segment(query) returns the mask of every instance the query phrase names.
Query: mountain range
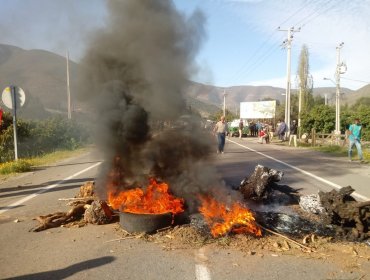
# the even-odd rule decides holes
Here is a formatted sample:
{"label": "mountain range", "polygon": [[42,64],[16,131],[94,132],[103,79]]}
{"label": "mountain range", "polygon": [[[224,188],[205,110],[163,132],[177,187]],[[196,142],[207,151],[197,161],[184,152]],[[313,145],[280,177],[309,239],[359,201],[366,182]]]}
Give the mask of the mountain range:
{"label": "mountain range", "polygon": [[[34,119],[42,118],[51,114],[67,114],[67,75],[66,58],[57,54],[43,50],[27,50],[14,46],[0,44],[0,92],[8,85],[15,85],[20,87],[26,92],[26,102],[20,113],[22,117]],[[285,100],[285,89],[276,87],[266,86],[234,86],[225,88],[188,81],[189,83],[185,97],[189,106],[200,112],[204,118],[222,109],[225,97],[227,109],[233,112],[237,112],[239,107],[239,102],[258,101],[269,99],[275,99],[281,102]],[[358,90],[354,91],[345,88],[341,88],[342,103],[352,104],[359,98],[365,96],[370,96],[370,84]],[[78,63],[69,61],[70,84],[73,107],[75,111],[84,106],[72,97],[77,88]],[[329,104],[334,104],[335,94],[335,87],[327,88],[314,88],[313,94],[322,96],[327,95],[329,100]],[[3,102],[0,107],[4,107]]]}

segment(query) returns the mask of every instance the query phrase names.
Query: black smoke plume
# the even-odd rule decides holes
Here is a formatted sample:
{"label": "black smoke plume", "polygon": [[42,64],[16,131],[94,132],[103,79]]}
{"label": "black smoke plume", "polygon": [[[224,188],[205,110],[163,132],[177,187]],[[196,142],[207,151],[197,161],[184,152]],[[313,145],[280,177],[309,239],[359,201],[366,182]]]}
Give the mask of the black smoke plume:
{"label": "black smoke plume", "polygon": [[198,11],[188,18],[176,11],[173,3],[169,0],[127,0],[123,1],[108,1],[110,13],[106,27],[93,35],[86,55],[82,61],[81,98],[88,102],[96,117],[94,121],[97,129],[97,148],[104,153],[105,160],[97,185],[104,197],[107,177],[114,170],[118,171],[114,176],[115,184],[121,189],[137,187],[146,183],[150,175],[169,183],[171,191],[176,195],[184,197],[190,206],[197,193],[204,192],[217,184],[215,173],[206,163],[211,141],[208,134],[201,127],[200,119],[195,118],[186,106],[184,94],[191,73],[195,71],[194,57],[197,52],[204,37],[204,16]]}

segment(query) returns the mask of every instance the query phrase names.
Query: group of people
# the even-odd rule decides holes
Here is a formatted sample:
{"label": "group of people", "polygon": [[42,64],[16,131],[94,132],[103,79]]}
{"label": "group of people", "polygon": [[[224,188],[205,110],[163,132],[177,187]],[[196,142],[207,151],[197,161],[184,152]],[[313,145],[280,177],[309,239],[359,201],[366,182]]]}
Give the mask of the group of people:
{"label": "group of people", "polygon": [[[358,156],[360,161],[363,161],[363,157],[361,145],[361,140],[362,126],[360,122],[359,118],[355,118],[354,123],[350,125],[347,131],[348,139],[349,143],[348,150],[348,156],[350,161],[352,161],[353,148],[356,146]],[[217,153],[224,153],[224,149],[226,136],[228,132],[228,125],[226,121],[224,116],[221,116],[220,121],[216,123],[213,131],[217,136]],[[262,126],[258,133],[259,141],[262,144],[264,140],[268,144],[273,137],[274,133],[270,130],[268,125],[264,125],[266,126]],[[289,128],[289,147],[293,143],[296,148],[297,146],[297,138],[298,126],[295,119],[293,120]],[[287,124],[283,121],[279,120],[275,134],[277,135],[279,140],[285,141],[288,130]],[[239,125],[239,138],[241,138],[244,125],[242,118]]]}

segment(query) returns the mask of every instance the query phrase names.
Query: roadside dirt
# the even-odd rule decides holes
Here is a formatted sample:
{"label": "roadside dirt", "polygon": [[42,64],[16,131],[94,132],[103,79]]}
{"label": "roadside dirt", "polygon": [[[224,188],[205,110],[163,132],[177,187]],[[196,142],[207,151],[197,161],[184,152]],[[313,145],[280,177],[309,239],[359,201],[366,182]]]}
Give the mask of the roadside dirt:
{"label": "roadside dirt", "polygon": [[[117,224],[115,227],[119,239],[137,238],[158,244],[165,250],[198,249],[204,246],[211,247],[218,249],[231,249],[238,250],[248,255],[262,258],[267,255],[278,257],[284,255],[288,255],[308,259],[316,259],[335,264],[343,270],[348,272],[359,271],[365,273],[369,273],[370,261],[370,246],[364,242],[360,243],[338,241],[334,241],[331,237],[326,237],[310,236],[306,241],[305,247],[310,249],[303,248],[291,241],[279,236],[266,232],[259,238],[249,235],[243,234],[231,235],[219,238],[214,238],[210,235],[190,225],[183,225],[161,231],[151,235],[147,234],[129,234]],[[304,240],[294,240],[302,244]]]}

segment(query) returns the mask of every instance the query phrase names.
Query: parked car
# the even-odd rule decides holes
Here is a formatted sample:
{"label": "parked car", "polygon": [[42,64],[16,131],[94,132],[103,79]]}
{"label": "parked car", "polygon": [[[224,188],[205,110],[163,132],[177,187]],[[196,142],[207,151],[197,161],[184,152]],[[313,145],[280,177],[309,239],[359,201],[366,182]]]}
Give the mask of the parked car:
{"label": "parked car", "polygon": [[[228,135],[232,137],[239,137],[239,127],[240,119],[234,119],[234,120],[228,123],[229,130],[229,134]],[[244,123],[244,127],[242,133],[242,137],[247,136],[249,130],[248,128],[248,124],[245,120]]]}

